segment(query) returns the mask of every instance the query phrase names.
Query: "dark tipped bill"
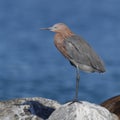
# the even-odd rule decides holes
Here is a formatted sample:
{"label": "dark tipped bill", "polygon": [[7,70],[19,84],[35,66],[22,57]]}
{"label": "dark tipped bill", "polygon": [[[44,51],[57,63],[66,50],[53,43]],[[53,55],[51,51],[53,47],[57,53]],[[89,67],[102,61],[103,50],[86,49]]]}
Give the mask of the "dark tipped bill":
{"label": "dark tipped bill", "polygon": [[50,30],[50,28],[40,28],[40,30]]}

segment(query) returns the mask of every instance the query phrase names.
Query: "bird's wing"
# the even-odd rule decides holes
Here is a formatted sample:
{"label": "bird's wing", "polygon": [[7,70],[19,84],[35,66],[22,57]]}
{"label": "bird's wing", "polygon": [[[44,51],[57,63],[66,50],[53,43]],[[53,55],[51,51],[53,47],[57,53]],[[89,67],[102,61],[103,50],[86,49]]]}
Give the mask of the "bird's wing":
{"label": "bird's wing", "polygon": [[104,66],[98,55],[97,55],[88,43],[80,37],[76,35],[70,37],[66,39],[65,38],[64,45],[66,50],[68,55],[69,55],[69,58],[68,58],[72,63],[76,65],[76,64],[80,64],[90,66],[99,71],[99,70],[101,71],[103,70],[104,72]]}

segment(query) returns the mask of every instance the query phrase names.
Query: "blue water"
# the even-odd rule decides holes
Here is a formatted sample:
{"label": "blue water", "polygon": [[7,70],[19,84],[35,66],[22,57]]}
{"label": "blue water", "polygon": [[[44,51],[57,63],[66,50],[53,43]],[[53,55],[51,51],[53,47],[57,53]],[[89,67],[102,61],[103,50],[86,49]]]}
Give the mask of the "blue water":
{"label": "blue water", "polygon": [[39,28],[42,27],[48,27],[54,24],[59,22],[63,22],[67,24],[75,33],[80,35],[86,39],[92,46],[101,57],[105,63],[106,69],[106,73],[102,74],[95,73],[91,74],[81,72],[81,76],[79,94],[79,100],[86,100],[91,102],[100,103],[105,100],[116,95],[120,94],[120,0],[79,0],[49,0],[51,1],[45,0],[0,0],[0,100],[4,100],[11,99],[18,97],[43,97],[53,99],[63,103],[70,100],[74,97],[75,91],[75,68],[71,66],[67,60],[58,52],[54,45],[53,40],[54,33],[47,31],[40,31]]}

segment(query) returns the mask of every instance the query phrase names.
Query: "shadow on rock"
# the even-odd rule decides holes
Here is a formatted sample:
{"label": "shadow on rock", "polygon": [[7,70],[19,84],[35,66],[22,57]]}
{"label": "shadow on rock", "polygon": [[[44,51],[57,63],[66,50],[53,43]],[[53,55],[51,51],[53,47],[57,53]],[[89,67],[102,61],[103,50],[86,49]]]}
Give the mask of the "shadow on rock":
{"label": "shadow on rock", "polygon": [[22,104],[24,105],[30,105],[30,108],[28,110],[30,113],[36,115],[41,118],[46,119],[48,118],[55,109],[53,108],[51,108],[47,106],[45,106],[37,101],[27,101]]}

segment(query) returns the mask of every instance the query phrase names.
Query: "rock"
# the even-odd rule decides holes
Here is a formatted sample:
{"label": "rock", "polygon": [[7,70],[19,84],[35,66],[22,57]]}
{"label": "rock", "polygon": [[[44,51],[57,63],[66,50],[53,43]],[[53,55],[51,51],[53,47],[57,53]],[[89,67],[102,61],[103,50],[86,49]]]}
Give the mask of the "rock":
{"label": "rock", "polygon": [[116,96],[115,96],[109,99],[108,99],[102,103],[101,102],[101,106],[105,107],[107,109],[111,112],[117,115],[119,118],[120,120],[120,95]]}
{"label": "rock", "polygon": [[0,102],[0,120],[43,120],[47,119],[50,116],[53,111],[59,107],[60,107],[60,104],[55,101],[43,98],[26,98],[22,99],[19,99],[11,100]]}
{"label": "rock", "polygon": [[118,120],[118,118],[115,114],[111,113],[105,108],[98,105],[93,104],[88,102],[82,101],[84,102],[75,102],[71,104],[72,103],[67,103],[63,105],[61,105],[57,102],[49,99],[41,98],[25,98],[23,99],[18,99],[5,101],[1,101],[0,104],[0,120]]}
{"label": "rock", "polygon": [[93,104],[88,102],[79,102],[81,103],[76,102],[72,104],[68,103],[64,105],[63,105],[53,112],[51,116],[50,116],[48,120],[119,120],[117,116],[112,114],[106,109],[98,105]]}

